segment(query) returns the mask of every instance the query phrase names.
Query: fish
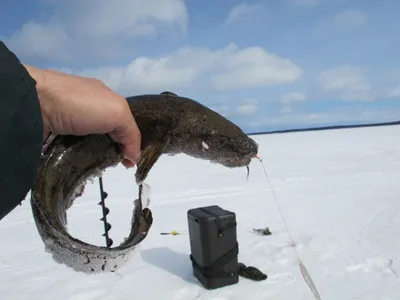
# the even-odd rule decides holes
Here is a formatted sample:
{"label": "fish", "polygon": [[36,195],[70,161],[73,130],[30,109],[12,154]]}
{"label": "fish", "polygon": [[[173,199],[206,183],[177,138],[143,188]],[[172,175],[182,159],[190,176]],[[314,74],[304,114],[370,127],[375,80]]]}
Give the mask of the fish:
{"label": "fish", "polygon": [[151,169],[162,155],[184,154],[229,168],[248,167],[258,151],[258,144],[238,126],[215,111],[197,101],[168,91],[157,94],[148,94],[125,97],[141,134],[141,153],[136,165],[135,182],[139,187],[139,197],[133,201],[133,207],[130,233],[119,246],[111,247],[92,245],[70,235],[68,231],[67,211],[73,204],[76,198],[80,197],[87,182],[99,176],[108,168],[117,166],[124,158],[120,148],[107,134],[91,134],[83,136],[61,135],[53,136],[52,140],[43,151],[34,183],[32,188],[30,201],[34,220],[37,230],[45,246],[45,251],[52,254],[53,260],[77,271],[90,274],[105,272],[115,272],[129,261],[133,250],[147,237],[153,222],[153,215],[149,207],[150,199],[143,195],[148,188],[145,181]]}

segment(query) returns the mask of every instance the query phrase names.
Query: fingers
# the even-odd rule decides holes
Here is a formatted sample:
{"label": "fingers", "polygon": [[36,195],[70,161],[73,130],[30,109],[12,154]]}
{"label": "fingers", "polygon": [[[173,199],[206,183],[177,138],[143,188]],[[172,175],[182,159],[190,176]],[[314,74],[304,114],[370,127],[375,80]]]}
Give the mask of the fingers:
{"label": "fingers", "polygon": [[121,145],[121,149],[125,158],[122,163],[127,168],[133,167],[138,160],[140,155],[141,137],[139,129],[133,117],[128,108],[128,112],[123,115],[127,116],[118,121],[122,124],[115,130],[109,134],[113,140]]}
{"label": "fingers", "polygon": [[123,165],[127,168],[131,168],[135,166],[135,163],[130,160],[126,159],[125,158],[122,162]]}
{"label": "fingers", "polygon": [[[49,70],[33,76],[38,83],[37,88],[40,95],[42,113],[45,130],[44,134],[46,137],[49,131],[58,134],[65,134],[80,135],[92,133],[108,134],[116,143],[120,144],[122,152],[125,158],[123,165],[128,168],[135,166],[140,156],[141,140],[141,134],[132,114],[129,106],[125,98],[115,93],[102,82],[99,80],[91,78],[86,78],[67,74],[56,71]],[[30,72],[34,73],[36,69],[32,68]]]}

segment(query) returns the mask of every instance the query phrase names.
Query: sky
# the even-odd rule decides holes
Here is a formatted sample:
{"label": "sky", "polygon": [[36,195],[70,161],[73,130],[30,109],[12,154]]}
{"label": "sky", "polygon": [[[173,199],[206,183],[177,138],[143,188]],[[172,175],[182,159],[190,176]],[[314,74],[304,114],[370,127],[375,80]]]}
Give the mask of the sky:
{"label": "sky", "polygon": [[17,1],[3,0],[3,7],[0,11],[0,39],[25,63],[44,68],[56,69],[73,74],[98,78],[118,93],[127,96],[168,91],[199,101],[227,117],[248,132],[265,131],[294,128],[393,121],[400,120],[400,19],[398,15],[400,2],[395,0],[268,0],[264,1],[210,0],[116,0],[112,1],[100,0],[23,0]]}

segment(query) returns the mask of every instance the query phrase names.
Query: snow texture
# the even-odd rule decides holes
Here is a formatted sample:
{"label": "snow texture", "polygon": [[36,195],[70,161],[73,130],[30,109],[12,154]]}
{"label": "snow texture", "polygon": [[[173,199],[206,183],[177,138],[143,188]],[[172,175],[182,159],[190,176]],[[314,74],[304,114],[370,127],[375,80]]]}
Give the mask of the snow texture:
{"label": "snow texture", "polygon": [[[20,300],[110,300],[137,299],[205,300],[282,299],[311,300],[315,299],[301,274],[295,252],[260,163],[256,158],[251,165],[250,179],[246,182],[246,168],[230,169],[182,155],[161,157],[145,182],[151,187],[150,196],[154,222],[149,234],[127,263],[116,272],[87,275],[58,264],[43,249],[43,244],[36,230],[28,200],[0,222],[0,266],[3,275],[0,286],[1,299]],[[273,187],[299,255],[323,300],[398,300],[400,292],[399,278],[400,270],[400,185],[400,141],[399,126],[381,127],[254,136],[260,147],[259,155],[265,164]],[[205,290],[193,275],[189,257],[190,249],[187,227],[187,209],[215,204],[236,213],[238,223],[239,261],[257,267],[268,275],[268,280],[256,282],[241,278],[238,284],[211,291]],[[105,203],[110,210],[108,220],[112,225],[110,235],[117,244],[129,232],[133,201],[137,196],[138,188],[134,180],[134,171],[119,167],[107,169],[103,176],[104,189],[110,194]],[[99,188],[97,181],[87,184],[83,196],[78,198],[68,212],[69,230],[72,235],[87,242],[104,246],[103,225],[101,221],[101,208],[96,204],[99,200]],[[269,236],[254,235],[253,228],[263,228],[268,226],[273,234]],[[159,235],[176,229],[181,235]]]}

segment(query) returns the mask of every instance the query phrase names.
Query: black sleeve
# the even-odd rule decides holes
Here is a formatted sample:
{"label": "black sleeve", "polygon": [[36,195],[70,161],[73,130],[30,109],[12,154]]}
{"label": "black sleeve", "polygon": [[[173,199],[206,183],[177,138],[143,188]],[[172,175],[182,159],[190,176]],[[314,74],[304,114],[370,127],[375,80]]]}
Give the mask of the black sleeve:
{"label": "black sleeve", "polygon": [[1,141],[0,146],[0,220],[13,210],[26,196],[32,186],[38,165],[41,152],[43,137],[43,126],[42,119],[35,81],[29,74],[25,68],[14,54],[0,40],[0,137]]}

